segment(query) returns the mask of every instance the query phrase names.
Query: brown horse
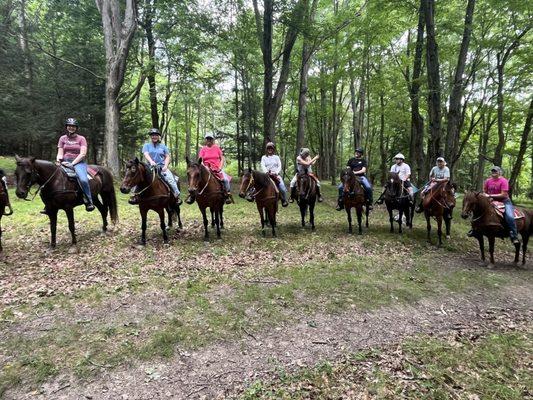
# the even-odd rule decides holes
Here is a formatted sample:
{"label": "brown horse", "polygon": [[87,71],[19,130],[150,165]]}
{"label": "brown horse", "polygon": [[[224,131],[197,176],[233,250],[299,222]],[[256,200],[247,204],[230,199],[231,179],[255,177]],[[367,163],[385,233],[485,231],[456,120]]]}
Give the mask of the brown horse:
{"label": "brown horse", "polygon": [[[341,174],[340,178],[343,185],[343,193],[344,209],[346,210],[349,226],[349,233],[352,233],[352,223],[351,208],[355,208],[356,210],[358,226],[358,233],[362,235],[362,223],[363,207],[366,203],[365,193],[363,187],[350,167],[347,167]],[[369,212],[368,207],[366,207],[366,227],[369,228],[368,220]]]}
{"label": "brown horse", "polygon": [[168,243],[168,237],[165,222],[165,209],[167,212],[169,221],[168,226],[172,227],[172,221],[173,213],[176,213],[179,228],[182,228],[182,223],[180,217],[180,209],[170,188],[163,181],[157,172],[135,158],[127,162],[125,175],[120,188],[120,191],[125,194],[129,193],[133,187],[137,188],[137,195],[139,198],[139,209],[142,221],[141,226],[142,233],[141,240],[142,245],[146,245],[147,214],[149,210],[154,210],[160,216],[160,226],[163,233],[164,243]]}
{"label": "brown horse", "polygon": [[265,223],[269,223],[272,230],[272,236],[276,237],[276,215],[278,208],[279,192],[275,184],[268,174],[257,171],[248,170],[242,177],[241,180],[239,196],[250,201],[255,201],[260,215],[261,223],[262,235],[265,236]]}
{"label": "brown horse", "polygon": [[302,227],[305,227],[305,219],[308,209],[309,211],[309,221],[312,230],[315,230],[314,215],[314,210],[317,198],[317,183],[315,178],[307,172],[297,174],[297,202],[299,206],[301,215],[301,223]]}
{"label": "brown horse", "polygon": [[208,227],[208,222],[206,210],[209,206],[216,228],[217,238],[221,238],[221,233],[220,229],[223,228],[223,207],[226,200],[225,191],[221,183],[207,167],[202,162],[202,158],[199,158],[197,162],[192,162],[186,157],[187,165],[188,188],[189,194],[186,203],[191,204],[196,201],[202,214],[204,226],[204,240],[208,240],[209,236]]}
{"label": "brown horse", "polygon": [[447,181],[445,182],[439,182],[428,190],[424,197],[422,204],[427,225],[427,239],[430,244],[431,242],[431,217],[435,218],[437,222],[438,244],[439,248],[442,244],[442,222],[445,221],[446,237],[448,240],[450,237],[451,222],[453,210],[456,204],[454,193],[455,187],[453,183]]}
{"label": "brown horse", "polygon": [[[484,194],[479,192],[467,192],[464,197],[461,217],[465,219],[472,215],[471,222],[473,233],[479,243],[481,258],[485,263],[484,240],[483,236],[488,236],[490,260],[489,266],[494,266],[494,246],[496,237],[502,238],[509,237],[509,231],[505,225],[503,218],[499,216],[495,209],[490,198]],[[533,211],[517,207],[524,214],[524,218],[515,220],[518,232],[522,238],[522,264],[525,264],[525,259],[529,237],[533,232]],[[515,255],[514,264],[519,262],[520,245],[518,242],[515,246]]]}
{"label": "brown horse", "polygon": [[393,210],[398,210],[399,212],[398,220],[399,226],[399,233],[402,234],[402,218],[405,213],[407,227],[412,228],[412,222],[414,211],[414,205],[411,204],[408,191],[403,182],[395,172],[389,172],[389,175],[384,194],[383,195],[389,216],[390,224],[390,232],[394,234],[394,227]]}
{"label": "brown horse", "polygon": [[[33,157],[23,158],[16,156],[16,169],[15,174],[17,181],[16,196],[22,199],[26,199],[33,184],[39,185],[38,191],[45,206],[45,209],[50,221],[51,239],[51,247],[56,247],[57,214],[60,209],[64,210],[67,216],[73,245],[77,243],[75,232],[74,215],[73,208],[83,204],[82,192],[77,182],[69,179],[62,169],[51,162],[43,160],[38,160]],[[96,170],[97,174],[90,182],[90,186],[94,204],[101,214],[103,222],[102,231],[107,232],[107,215],[110,214],[113,224],[118,223],[117,203],[113,183],[113,178],[111,172],[102,166],[92,165],[89,167]],[[99,194],[102,200],[98,198]]]}
{"label": "brown horse", "polygon": [[[3,179],[5,175],[4,171],[0,169],[0,223],[3,216],[10,216],[13,212],[9,200],[9,195],[7,190],[7,186],[4,182]],[[1,223],[0,226],[0,252],[2,252],[2,245],[1,238],[2,234]],[[10,211],[6,212],[6,207]]]}

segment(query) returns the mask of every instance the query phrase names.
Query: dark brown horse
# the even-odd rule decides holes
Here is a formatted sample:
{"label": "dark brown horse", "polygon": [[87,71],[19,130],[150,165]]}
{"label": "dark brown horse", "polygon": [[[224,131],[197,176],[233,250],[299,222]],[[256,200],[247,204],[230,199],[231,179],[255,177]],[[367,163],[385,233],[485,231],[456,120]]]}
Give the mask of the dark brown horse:
{"label": "dark brown horse", "polygon": [[298,173],[297,178],[297,201],[300,209],[301,217],[301,223],[302,227],[305,227],[305,219],[308,209],[309,211],[309,221],[312,230],[315,230],[314,215],[314,210],[317,199],[317,183],[314,177],[307,173],[307,171],[303,173]]}
{"label": "dark brown horse", "polygon": [[168,185],[164,182],[157,172],[135,158],[136,159],[126,162],[126,168],[125,175],[120,188],[120,191],[125,194],[129,193],[133,187],[136,187],[137,193],[139,200],[139,209],[142,221],[141,226],[142,233],[141,240],[142,245],[146,245],[147,214],[149,210],[154,210],[159,215],[161,228],[163,233],[164,243],[168,243],[168,236],[165,221],[165,209],[168,214],[168,227],[172,226],[173,213],[176,213],[179,228],[182,228],[182,223],[180,217],[180,209],[175,197]]}
{"label": "dark brown horse", "polygon": [[[9,195],[7,190],[7,186],[4,182],[3,179],[5,175],[3,170],[0,170],[0,223],[3,216],[10,216],[13,212],[9,200]],[[1,238],[2,234],[1,223],[0,226],[0,252],[2,252],[2,245]],[[6,207],[10,211],[6,212]]]}
{"label": "dark brown horse", "polygon": [[[494,266],[494,246],[496,237],[503,238],[509,237],[509,230],[505,225],[504,219],[497,213],[491,199],[484,194],[479,192],[467,192],[464,197],[461,217],[465,219],[472,215],[471,223],[474,237],[478,240],[479,244],[482,262],[485,262],[484,241],[483,235],[488,237],[490,261],[489,266]],[[525,264],[525,258],[530,235],[533,234],[533,211],[517,207],[526,217],[515,220],[518,232],[522,238],[522,264]],[[514,264],[519,262],[520,245],[518,242],[515,246],[515,255]]]}
{"label": "dark brown horse", "polygon": [[[69,179],[60,167],[51,162],[43,160],[38,160],[33,157],[23,158],[16,156],[16,169],[15,174],[17,181],[16,196],[22,199],[26,199],[33,184],[39,185],[38,191],[45,206],[46,211],[50,221],[51,239],[51,247],[56,247],[56,231],[58,210],[64,210],[67,216],[73,245],[77,243],[75,232],[74,215],[73,208],[83,204],[82,193],[78,183]],[[113,183],[113,178],[111,172],[102,166],[93,165],[89,167],[98,172],[90,182],[90,186],[94,204],[101,214],[103,222],[102,231],[107,232],[107,215],[110,214],[113,224],[118,223],[117,203]]]}
{"label": "dark brown horse", "polygon": [[242,176],[241,180],[239,196],[250,201],[255,201],[260,215],[262,234],[265,237],[265,223],[270,224],[272,231],[272,235],[276,237],[276,215],[278,208],[279,192],[275,184],[268,174],[262,172],[249,170]]}
{"label": "dark brown horse", "polygon": [[189,197],[185,200],[189,205],[196,201],[202,214],[204,226],[204,240],[208,240],[209,236],[208,227],[208,221],[206,213],[206,209],[209,207],[214,218],[214,222],[218,238],[221,238],[221,228],[223,228],[223,208],[226,198],[225,191],[221,183],[209,169],[202,162],[202,157],[196,162],[191,162],[187,157],[187,172]]}
{"label": "dark brown horse", "polygon": [[407,227],[412,228],[412,222],[414,210],[414,206],[411,204],[408,191],[403,182],[395,172],[389,172],[388,180],[386,185],[384,194],[383,194],[388,213],[389,213],[390,227],[390,232],[394,234],[394,225],[393,210],[399,210],[398,220],[399,228],[399,233],[402,233],[403,214],[404,216],[405,214]]}
{"label": "dark brown horse", "polygon": [[451,222],[453,210],[456,204],[454,193],[455,187],[453,183],[447,181],[445,182],[439,182],[429,189],[424,198],[422,204],[427,225],[427,239],[430,244],[431,242],[431,217],[435,218],[437,222],[438,246],[442,246],[442,222],[445,221],[446,234],[446,238],[450,239]]}
{"label": "dark brown horse", "polygon": [[[358,226],[358,233],[362,235],[362,223],[363,207],[366,203],[365,194],[364,189],[350,167],[347,167],[341,174],[340,178],[343,185],[343,193],[344,209],[346,210],[349,226],[349,233],[352,233],[352,223],[351,208],[355,208],[356,210]],[[366,207],[366,226],[368,229],[368,222],[369,211]]]}

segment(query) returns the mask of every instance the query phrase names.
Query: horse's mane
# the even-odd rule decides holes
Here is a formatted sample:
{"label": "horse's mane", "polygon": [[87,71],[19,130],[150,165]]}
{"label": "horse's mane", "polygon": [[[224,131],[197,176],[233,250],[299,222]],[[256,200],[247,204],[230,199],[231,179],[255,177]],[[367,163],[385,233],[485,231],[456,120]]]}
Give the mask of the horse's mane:
{"label": "horse's mane", "polygon": [[255,182],[257,182],[260,186],[265,187],[269,185],[270,183],[270,178],[267,173],[266,173],[259,171],[252,171],[252,172]]}
{"label": "horse's mane", "polygon": [[3,169],[0,169],[0,178],[6,175],[5,174],[5,173]]}
{"label": "horse's mane", "polygon": [[389,179],[391,179],[396,183],[400,182],[401,180],[398,173],[394,172],[390,171],[392,172],[389,172]]}

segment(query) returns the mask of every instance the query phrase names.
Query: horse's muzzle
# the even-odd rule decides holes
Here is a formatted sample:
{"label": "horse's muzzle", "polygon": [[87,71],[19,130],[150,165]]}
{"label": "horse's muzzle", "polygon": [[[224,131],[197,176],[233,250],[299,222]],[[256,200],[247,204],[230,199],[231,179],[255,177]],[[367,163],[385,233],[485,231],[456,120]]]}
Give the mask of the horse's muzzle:
{"label": "horse's muzzle", "polygon": [[240,198],[245,198],[245,193],[244,192],[240,192],[239,195]]}
{"label": "horse's muzzle", "polygon": [[124,194],[126,194],[130,193],[131,189],[131,188],[123,186],[120,187],[120,192]]}
{"label": "horse's muzzle", "polygon": [[15,192],[16,196],[21,199],[26,199],[28,194],[28,192],[17,189]]}
{"label": "horse's muzzle", "polygon": [[461,213],[461,217],[464,219],[467,219],[469,217],[469,213]]}

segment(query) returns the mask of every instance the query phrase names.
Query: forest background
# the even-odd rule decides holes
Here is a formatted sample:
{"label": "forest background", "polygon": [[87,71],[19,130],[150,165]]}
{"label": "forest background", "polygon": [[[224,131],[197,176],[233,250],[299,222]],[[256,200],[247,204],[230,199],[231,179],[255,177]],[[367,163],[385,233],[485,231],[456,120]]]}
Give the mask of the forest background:
{"label": "forest background", "polygon": [[186,157],[194,158],[206,132],[214,132],[225,153],[228,172],[236,176],[245,169],[257,167],[266,141],[275,141],[287,176],[293,173],[298,148],[307,147],[321,156],[317,168],[320,179],[334,183],[356,145],[365,148],[370,178],[376,185],[383,184],[394,154],[403,152],[412,168],[415,181],[422,184],[437,156],[444,155],[454,179],[462,189],[480,188],[491,164],[502,165],[515,195],[533,197],[533,159],[531,125],[533,112],[532,79],[533,54],[531,26],[533,3],[520,0],[351,0],[249,0],[94,0],[0,0],[0,156],[18,154],[53,160],[65,116],[77,117],[89,144],[89,161],[108,165],[118,178],[124,161],[138,155],[150,127],[159,127],[173,155],[173,166],[183,176]]}

